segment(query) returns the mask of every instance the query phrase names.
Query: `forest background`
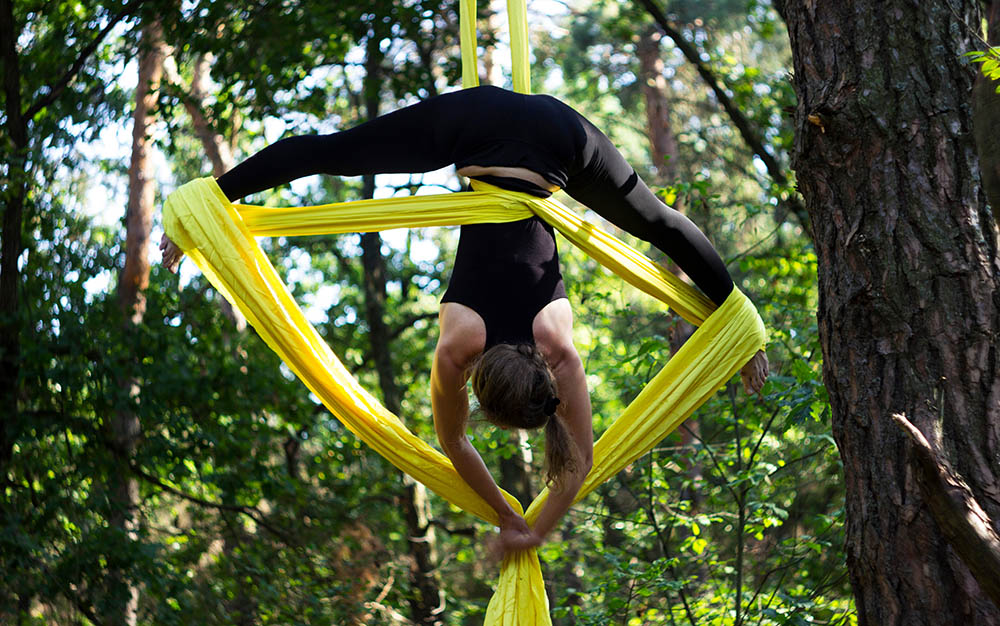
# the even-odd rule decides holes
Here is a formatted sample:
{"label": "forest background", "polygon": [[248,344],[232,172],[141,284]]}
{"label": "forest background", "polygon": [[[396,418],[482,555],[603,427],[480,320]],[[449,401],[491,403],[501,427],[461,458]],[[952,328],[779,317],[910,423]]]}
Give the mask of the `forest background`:
{"label": "forest background", "polygon": [[[0,13],[4,86],[2,352],[3,397],[0,622],[23,624],[479,624],[499,569],[482,546],[493,529],[448,505],[361,445],[317,401],[188,262],[176,276],[155,264],[161,201],[183,181],[221,172],[282,135],[340,130],[460,85],[457,3],[449,0],[357,3],[323,2],[15,2],[3,0]],[[687,214],[709,235],[769,327],[772,376],[760,397],[746,397],[732,380],[671,437],[574,508],[540,553],[555,624],[859,624],[855,600],[864,579],[848,571],[844,467],[830,424],[835,419],[823,377],[816,235],[792,170],[797,120],[835,131],[828,111],[798,115],[785,3],[753,0],[529,2],[533,89],[563,98],[605,131],[664,200]],[[428,388],[438,306],[458,237],[454,228],[263,240],[263,246],[314,323],[352,372],[414,431],[434,443]],[[684,323],[560,240],[562,262],[600,434],[692,330]],[[424,175],[308,179],[257,196],[254,204],[298,205],[459,190],[461,183],[450,169]],[[527,503],[540,487],[541,437],[495,430],[476,417],[470,434],[501,485]],[[479,2],[480,80],[509,88],[506,19],[501,3]],[[969,31],[956,36],[975,41],[979,3],[957,3]],[[940,52],[971,83],[974,67],[957,48]],[[645,243],[624,237],[659,261],[670,261]]]}

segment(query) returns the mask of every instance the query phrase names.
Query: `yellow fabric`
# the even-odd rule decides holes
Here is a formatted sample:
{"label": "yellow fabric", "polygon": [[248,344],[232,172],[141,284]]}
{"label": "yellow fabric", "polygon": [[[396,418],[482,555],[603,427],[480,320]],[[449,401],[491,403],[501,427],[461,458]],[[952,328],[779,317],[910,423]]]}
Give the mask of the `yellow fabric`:
{"label": "yellow fabric", "polygon": [[[513,91],[526,94],[531,94],[530,77],[530,60],[528,36],[526,0],[507,0],[508,21],[510,28],[510,39],[512,62],[512,73]],[[476,0],[460,0],[460,41],[462,60],[462,88],[479,86],[477,50],[476,45]]]}
{"label": "yellow fabric", "polygon": [[460,0],[460,43],[462,62],[462,88],[471,88],[479,85],[478,66],[478,57],[476,47],[477,36],[476,19],[476,0]]}
{"label": "yellow fabric", "polygon": [[[164,226],[168,235],[187,253],[220,292],[241,311],[269,345],[343,424],[382,456],[450,502],[490,523],[497,524],[496,513],[460,478],[447,458],[408,430],[405,425],[359,385],[304,316],[253,237],[257,235],[285,235],[378,230],[405,225],[411,227],[521,219],[532,213],[539,215],[587,253],[640,288],[666,303],[700,327],[595,444],[594,466],[577,497],[577,501],[647,451],[705,401],[765,343],[765,329],[751,302],[736,289],[716,312],[706,298],[617,239],[578,218],[558,202],[476,183],[474,192],[326,205],[305,209],[256,207],[230,204],[211,177],[191,181],[169,196],[164,211]],[[496,590],[487,610],[486,624],[517,626],[551,623],[537,553],[532,549],[504,559]],[[544,490],[527,510],[525,518],[532,523],[548,494]],[[505,494],[516,511],[523,510],[515,498]]]}
{"label": "yellow fabric", "polygon": [[513,91],[526,94],[531,94],[530,79],[530,60],[528,38],[526,0],[507,0],[508,20],[510,30],[512,65],[512,73]]}

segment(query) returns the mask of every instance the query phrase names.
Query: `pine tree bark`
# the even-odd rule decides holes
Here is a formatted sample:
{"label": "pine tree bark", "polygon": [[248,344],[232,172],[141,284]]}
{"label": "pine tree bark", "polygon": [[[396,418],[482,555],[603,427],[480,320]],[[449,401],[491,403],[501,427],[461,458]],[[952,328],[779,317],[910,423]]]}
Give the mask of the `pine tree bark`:
{"label": "pine tree bark", "polygon": [[790,32],[797,97],[794,165],[815,233],[820,299],[818,317],[826,383],[833,408],[832,428],[844,465],[847,499],[847,563],[861,625],[953,625],[1000,624],[1000,608],[989,601],[956,549],[947,540],[918,486],[914,449],[890,416],[900,413],[913,423],[964,479],[995,531],[1000,517],[1000,401],[1000,269],[997,231],[981,189],[973,140],[970,95],[975,74],[959,55],[976,47],[968,25],[980,22],[977,0],[847,0],[840,2],[800,0],[779,3]]}
{"label": "pine tree bark", "polygon": [[[154,203],[155,172],[150,157],[151,145],[150,126],[160,81],[165,50],[160,22],[153,21],[143,26],[138,63],[139,67],[133,116],[132,151],[129,170],[129,192],[126,219],[125,263],[119,278],[118,296],[127,334],[142,323],[146,308],[145,290],[148,286],[150,273],[149,250]],[[137,479],[128,467],[135,453],[141,429],[139,417],[130,406],[120,408],[110,419],[109,427],[112,445],[117,456],[118,471],[110,478],[113,510],[109,520],[112,526],[122,531],[131,540],[135,540],[138,527],[139,488]],[[116,568],[111,571],[112,595],[121,600],[108,620],[112,624],[133,626],[137,623],[139,594],[138,586]],[[143,357],[135,353],[119,383],[132,404],[138,403],[141,392],[140,384],[129,369]]]}

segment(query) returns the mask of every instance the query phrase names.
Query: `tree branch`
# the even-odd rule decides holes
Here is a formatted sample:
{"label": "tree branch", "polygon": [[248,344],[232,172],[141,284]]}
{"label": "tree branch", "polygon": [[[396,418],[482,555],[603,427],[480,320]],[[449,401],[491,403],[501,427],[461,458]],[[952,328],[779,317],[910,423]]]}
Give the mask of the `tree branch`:
{"label": "tree branch", "polygon": [[412,314],[407,318],[390,330],[389,339],[396,339],[404,332],[414,325],[419,321],[427,319],[435,319],[439,314],[437,310],[433,311]]}
{"label": "tree branch", "polygon": [[27,144],[26,128],[21,108],[20,60],[16,48],[16,43],[19,33],[15,33],[15,26],[13,14],[13,3],[9,0],[4,0],[0,5],[0,41],[4,42],[2,47],[3,71],[3,85],[5,101],[6,125],[17,149],[24,149]]}
{"label": "tree branch", "polygon": [[164,63],[164,69],[167,79],[165,83],[169,92],[180,100],[189,116],[193,127],[212,165],[213,176],[218,177],[233,167],[233,157],[230,146],[216,129],[206,113],[205,103],[207,96],[205,89],[205,82],[208,76],[211,58],[209,54],[203,53],[195,60],[190,85],[186,85],[180,74],[176,58],[170,55]]}
{"label": "tree branch", "polygon": [[[397,339],[401,334],[410,328],[417,322],[421,320],[435,318],[439,315],[437,311],[412,314],[402,322],[389,330],[387,340],[390,341]],[[363,353],[360,364],[356,368],[352,369],[352,373],[366,369],[370,361],[374,358],[375,350],[371,347]]]}
{"label": "tree branch", "polygon": [[981,588],[996,605],[1000,605],[1000,539],[988,516],[978,503],[967,484],[931,446],[920,430],[901,414],[892,414],[892,418],[908,437],[912,445],[918,483],[932,515],[949,543],[969,569]]}
{"label": "tree branch", "polygon": [[42,109],[52,104],[72,81],[89,58],[112,29],[125,18],[132,14],[142,4],[143,0],[133,0],[122,9],[118,14],[113,17],[90,43],[81,50],[79,55],[74,63],[66,73],[49,88],[48,92],[41,96],[35,103],[30,106],[24,114],[24,118],[30,120]]}
{"label": "tree branch", "polygon": [[[764,144],[750,121],[733,102],[712,70],[703,62],[697,49],[674,28],[654,0],[638,0],[665,34],[671,39],[689,62],[693,64],[699,75],[711,90],[753,153],[759,157],[764,164],[772,180],[780,186],[787,187],[789,182],[784,170]],[[796,217],[805,230],[811,235],[811,227],[807,211],[798,196],[794,194],[783,200],[787,207]]]}
{"label": "tree branch", "polygon": [[456,528],[451,527],[443,520],[437,518],[429,520],[429,524],[441,529],[450,535],[455,536],[457,535],[474,537],[476,534],[476,528],[472,526]]}
{"label": "tree branch", "polygon": [[262,527],[276,536],[288,545],[293,545],[292,537],[284,531],[279,529],[265,520],[261,511],[255,507],[244,505],[233,505],[207,500],[184,492],[165,483],[158,478],[146,472],[135,463],[129,463],[130,470],[139,477],[162,490],[201,506],[213,508],[219,510],[236,512],[241,513],[249,517]]}

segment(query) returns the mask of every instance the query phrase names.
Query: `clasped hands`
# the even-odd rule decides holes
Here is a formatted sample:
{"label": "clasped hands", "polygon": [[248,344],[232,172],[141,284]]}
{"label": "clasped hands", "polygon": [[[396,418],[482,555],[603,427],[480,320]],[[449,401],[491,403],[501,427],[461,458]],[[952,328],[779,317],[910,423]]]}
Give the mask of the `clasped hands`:
{"label": "clasped hands", "polygon": [[509,553],[538,547],[542,544],[543,538],[537,535],[529,526],[522,516],[514,512],[500,519],[500,533],[487,541],[487,549],[494,560],[499,561]]}

